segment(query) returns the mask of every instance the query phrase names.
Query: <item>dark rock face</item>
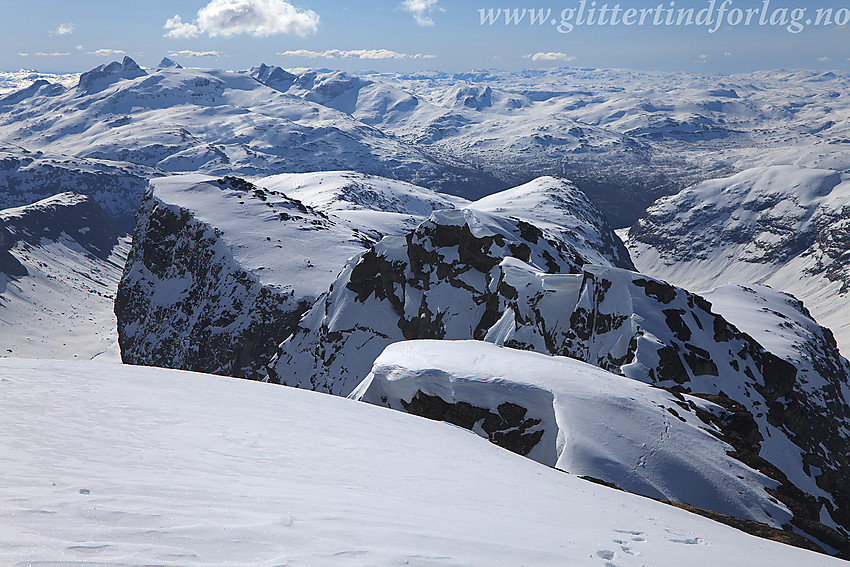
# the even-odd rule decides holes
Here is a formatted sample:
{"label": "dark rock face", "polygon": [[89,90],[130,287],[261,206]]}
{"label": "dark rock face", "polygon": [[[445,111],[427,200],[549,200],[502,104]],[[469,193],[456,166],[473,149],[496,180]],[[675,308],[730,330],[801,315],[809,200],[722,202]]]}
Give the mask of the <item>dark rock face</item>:
{"label": "dark rock face", "polygon": [[846,205],[837,211],[822,212],[814,222],[814,245],[822,254],[817,265],[809,270],[812,274],[822,273],[831,281],[841,282],[840,295],[846,295],[850,290],[850,273],[847,268],[850,263],[850,205]]}
{"label": "dark rock face", "polygon": [[409,402],[401,401],[405,410],[409,413],[434,420],[447,422],[470,430],[480,422],[480,427],[491,442],[518,454],[525,456],[539,443],[545,433],[540,426],[542,420],[534,418],[526,418],[527,409],[513,403],[505,402],[498,406],[495,413],[485,408],[477,407],[465,402],[448,403],[438,396],[430,396],[419,390]]}
{"label": "dark rock face", "polygon": [[[264,365],[278,344],[289,335],[311,302],[294,297],[294,293],[263,284],[234,261],[232,251],[222,242],[220,231],[193,217],[190,212],[162,202],[149,193],[140,211],[133,244],[119,288],[115,304],[122,358],[125,363],[166,367],[255,379],[265,377]],[[244,184],[242,180],[224,179],[221,185]]]}
{"label": "dark rock face", "polygon": [[[734,447],[735,458],[776,481],[775,498],[793,512],[793,526],[838,551],[849,550],[850,456],[850,368],[825,331],[804,340],[799,349],[809,363],[778,357],[714,311],[706,299],[659,280],[619,268],[590,265],[577,248],[527,222],[471,210],[440,210],[405,236],[389,236],[350,260],[326,293],[311,305],[265,287],[235,262],[218,229],[149,194],[142,209],[134,245],[116,305],[124,360],[256,378],[266,369],[272,382],[347,396],[369,372],[375,359],[389,343],[411,339],[478,339],[514,348],[574,358],[615,373],[678,393],[711,399],[722,409],[699,417],[713,433]],[[534,407],[491,407],[430,397],[421,391],[403,404],[406,411],[468,427],[479,425],[490,440],[526,455],[543,436]],[[262,200],[267,195],[237,178],[219,182]],[[313,213],[293,203],[283,223]],[[700,413],[684,400],[680,409],[669,408],[668,413],[681,420],[685,412]],[[171,290],[166,300],[156,289]],[[789,324],[777,314],[776,325]],[[790,451],[801,458],[784,458]]]}
{"label": "dark rock face", "polygon": [[[584,262],[579,253],[567,243],[546,237],[526,223],[467,210],[463,211],[440,211],[404,237],[388,237],[361,256],[352,260],[325,296],[316,303],[292,337],[282,344],[269,366],[270,381],[343,395],[347,395],[368,373],[374,360],[387,344],[403,339],[482,339],[501,315],[497,289],[512,293],[501,283],[503,259],[518,250],[527,261],[555,272],[576,272]],[[526,240],[523,235],[534,234],[534,240]]]}
{"label": "dark rock face", "polygon": [[12,249],[16,242],[14,235],[5,228],[2,218],[0,218],[0,273],[13,278],[27,275],[27,269],[8,251]]}

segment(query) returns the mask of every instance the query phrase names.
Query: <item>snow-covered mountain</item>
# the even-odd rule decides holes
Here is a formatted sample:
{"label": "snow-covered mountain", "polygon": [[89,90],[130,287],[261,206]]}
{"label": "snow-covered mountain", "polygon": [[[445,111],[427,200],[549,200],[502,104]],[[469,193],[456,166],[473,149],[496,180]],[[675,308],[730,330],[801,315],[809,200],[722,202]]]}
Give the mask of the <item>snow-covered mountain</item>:
{"label": "snow-covered mountain", "polygon": [[[504,314],[507,303],[522,294],[542,310],[557,308],[559,313],[568,313],[581,279],[555,275],[579,272],[590,256],[605,259],[610,266],[619,260],[610,249],[606,259],[603,245],[585,248],[572,241],[523,221],[470,209],[437,211],[408,235],[386,237],[362,255],[352,258],[328,291],[305,316],[294,335],[282,344],[269,369],[271,380],[346,396],[366,376],[373,361],[388,343],[408,339],[483,339]],[[515,270],[527,271],[534,282],[532,289],[511,286]]]}
{"label": "snow-covered mountain", "polygon": [[707,181],[655,203],[629,232],[628,245],[636,265],[642,271],[690,289],[706,289],[732,282],[764,284],[789,293],[802,300],[818,321],[832,330],[840,348],[846,353],[850,350],[850,273],[847,260],[850,249],[850,175],[838,171],[785,166],[750,169],[731,177]]}
{"label": "snow-covered mountain", "polygon": [[[673,150],[705,173],[728,167],[740,169],[757,165],[794,164],[845,170],[850,164],[846,156],[848,106],[844,93],[850,83],[850,77],[847,73],[779,70],[727,76],[582,68],[562,68],[516,72],[485,70],[466,73],[366,74],[365,78],[394,85],[433,103],[452,98],[450,94],[462,90],[502,92],[502,97],[521,99],[523,104],[514,104],[511,112],[530,123],[545,120],[543,109],[550,111],[549,124],[555,126],[563,118],[640,140],[663,154]],[[503,115],[500,107],[483,105],[481,111]],[[688,175],[682,171],[669,171],[674,176]]]}
{"label": "snow-covered mountain", "polygon": [[113,307],[115,293],[130,243],[92,197],[71,193],[62,193],[23,207],[0,210],[0,357],[107,359],[120,360]]}
{"label": "snow-covered mountain", "polygon": [[[259,379],[342,395],[466,427],[494,442],[542,463],[652,497],[673,500],[781,528],[833,553],[850,557],[850,368],[825,325],[832,326],[842,347],[850,335],[847,324],[849,193],[847,75],[811,73],[760,73],[728,77],[563,69],[538,72],[394,75],[260,66],[245,72],[184,68],[167,58],[154,70],[127,59],[91,69],[72,83],[47,77],[0,95],[0,320],[9,329],[0,345],[10,356],[108,357],[116,326],[124,362]],[[646,563],[624,539],[619,550],[590,551],[593,562]],[[635,262],[610,228],[632,223],[656,197],[692,187],[655,203],[630,231],[629,243]],[[186,373],[162,372],[156,380],[202,384]],[[294,431],[290,423],[260,416],[265,430]],[[124,237],[138,208],[132,247]],[[461,545],[445,555],[469,563]],[[307,445],[327,441],[307,435]]]}
{"label": "snow-covered mountain", "polygon": [[269,352],[291,332],[291,328],[336,275],[341,265],[378,236],[359,231],[343,220],[333,218],[279,192],[264,189],[234,177],[217,179],[197,174],[156,179],[144,199],[115,304],[123,360],[127,363],[199,370],[237,376],[262,377]]}
{"label": "snow-covered mountain", "polygon": [[79,79],[80,73],[46,73],[34,70],[21,69],[16,71],[0,71],[0,96],[2,96],[28,87],[39,80],[43,80],[55,84],[59,84],[68,87],[75,85]]}
{"label": "snow-covered mountain", "polygon": [[702,180],[756,166],[788,164],[850,171],[848,127],[849,107],[843,94],[850,83],[847,74],[794,71],[763,72],[728,76],[566,68],[514,73],[492,70],[455,74],[437,72],[412,74],[367,73],[358,76],[336,71],[304,69],[287,70],[263,65],[250,71],[257,79],[277,90],[339,110],[407,141],[462,157],[512,185],[543,174],[555,174],[575,179],[617,226],[630,225],[653,200]]}
{"label": "snow-covered mountain", "polygon": [[415,565],[438,564],[536,565],[715,566],[733,561],[755,567],[843,565],[840,560],[756,537],[666,505],[582,480],[503,450],[456,427],[349,400],[259,383],[169,370],[90,363],[2,360],[0,364],[0,443],[5,448],[0,457],[0,531],[4,535],[0,558],[4,564],[97,562],[119,564],[271,566],[285,564]]}
{"label": "snow-covered mountain", "polygon": [[446,191],[480,195],[499,187],[493,178],[450,156],[400,140],[335,109],[271,89],[246,73],[165,66],[144,70],[128,57],[82,74],[75,88],[45,84],[12,94],[0,101],[0,139],[34,151],[144,166],[167,172],[200,172],[212,174],[268,175],[283,172],[314,171],[318,169],[350,169],[424,184]]}
{"label": "snow-covered mountain", "polygon": [[[123,361],[261,379],[267,371],[271,382],[347,396],[367,377],[380,353],[390,344],[411,339],[478,340],[551,355],[570,356],[627,379],[702,398],[725,410],[716,413],[681,402],[695,424],[706,420],[735,451],[734,459],[768,478],[762,484],[790,512],[792,526],[833,550],[845,550],[846,509],[850,446],[850,364],[840,356],[828,336],[793,299],[769,293],[739,294],[746,308],[730,309],[748,327],[775,329],[771,350],[715,312],[704,298],[632,271],[630,259],[597,209],[569,182],[548,177],[471,203],[407,184],[350,172],[278,175],[251,183],[238,178],[183,175],[154,180],[144,202],[116,302]],[[770,507],[760,506],[748,519],[765,522]],[[622,475],[586,472],[616,485]],[[660,493],[678,500],[691,492]],[[656,487],[669,481],[655,476]]]}

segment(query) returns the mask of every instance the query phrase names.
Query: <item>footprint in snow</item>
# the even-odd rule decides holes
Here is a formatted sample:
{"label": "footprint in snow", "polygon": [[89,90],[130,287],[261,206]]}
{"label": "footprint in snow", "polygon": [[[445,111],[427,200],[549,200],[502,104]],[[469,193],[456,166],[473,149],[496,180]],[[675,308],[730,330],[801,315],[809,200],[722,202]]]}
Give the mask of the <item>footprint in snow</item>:
{"label": "footprint in snow", "polygon": [[642,542],[646,541],[645,538],[645,533],[640,531],[630,530],[613,530],[617,533],[626,535],[631,536],[631,540],[637,542]]}
{"label": "footprint in snow", "polygon": [[685,544],[690,545],[694,545],[701,544],[705,543],[703,539],[698,537],[692,537],[694,538],[678,539],[671,539],[670,542]]}

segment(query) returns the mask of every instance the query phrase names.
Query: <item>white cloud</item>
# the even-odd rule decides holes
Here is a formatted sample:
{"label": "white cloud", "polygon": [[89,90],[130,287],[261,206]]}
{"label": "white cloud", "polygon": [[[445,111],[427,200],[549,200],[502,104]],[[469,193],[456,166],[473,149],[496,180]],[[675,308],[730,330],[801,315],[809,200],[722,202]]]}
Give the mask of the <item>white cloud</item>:
{"label": "white cloud", "polygon": [[182,38],[192,38],[204,33],[212,37],[221,36],[228,37],[240,34],[249,34],[258,37],[265,37],[278,34],[286,34],[304,37],[317,32],[320,16],[312,10],[300,10],[285,0],[211,0],[208,4],[199,10],[193,23],[184,22],[178,14],[167,21],[164,27],[168,31],[165,37]]}
{"label": "white cloud", "polygon": [[73,33],[74,27],[74,23],[68,23],[66,24],[60,24],[56,29],[49,32],[49,35],[53,36],[58,35],[60,36],[65,35],[69,35]]}
{"label": "white cloud", "polygon": [[407,54],[385,49],[363,50],[340,50],[334,49],[320,52],[301,49],[282,52],[277,54],[283,56],[289,56],[315,58],[340,59],[342,58],[378,60],[385,59],[433,59],[437,56],[426,54]]}
{"label": "white cloud", "polygon": [[726,52],[724,52],[724,56],[728,57],[733,55],[732,54],[732,53],[728,51]]}
{"label": "white cloud", "polygon": [[535,61],[559,61],[568,62],[575,61],[576,57],[567,55],[567,54],[559,52],[537,52],[539,53],[530,54],[523,57]]}
{"label": "white cloud", "polygon": [[819,60],[817,61],[822,62],[826,62],[830,61],[830,58],[828,57],[821,57],[817,59]]}
{"label": "white cloud", "polygon": [[189,38],[196,37],[201,32],[197,25],[184,23],[179,15],[176,15],[169,19],[164,26],[164,29],[169,30],[165,37],[180,38]]}
{"label": "white cloud", "polygon": [[124,55],[127,53],[123,50],[109,49],[98,49],[98,50],[86,52],[88,55],[92,55],[104,57],[110,57],[120,55]]}
{"label": "white cloud", "polygon": [[221,53],[217,51],[202,51],[182,50],[180,51],[173,51],[168,53],[168,57],[177,57],[181,56],[196,57],[214,57],[216,58],[221,57]]}
{"label": "white cloud", "polygon": [[442,11],[444,10],[438,7],[439,0],[404,0],[401,5],[402,9],[413,14],[414,19],[418,25],[425,27],[433,26],[435,22],[432,17],[433,11],[436,9]]}

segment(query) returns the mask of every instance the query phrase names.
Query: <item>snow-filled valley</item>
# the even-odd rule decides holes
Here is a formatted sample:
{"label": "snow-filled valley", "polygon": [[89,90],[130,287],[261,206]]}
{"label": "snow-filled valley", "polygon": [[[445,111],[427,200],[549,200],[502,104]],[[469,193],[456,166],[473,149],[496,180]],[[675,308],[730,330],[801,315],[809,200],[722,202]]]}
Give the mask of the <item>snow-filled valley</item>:
{"label": "snow-filled valley", "polygon": [[81,74],[0,73],[0,454],[0,563],[131,565],[401,565],[830,565],[850,558],[850,361],[850,274],[849,74],[780,71],[723,76],[561,68],[547,71],[389,74],[259,66],[243,71],[185,68],[168,59],[147,68],[128,57]]}

